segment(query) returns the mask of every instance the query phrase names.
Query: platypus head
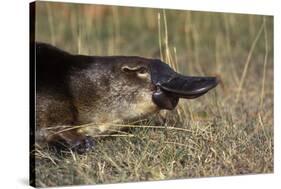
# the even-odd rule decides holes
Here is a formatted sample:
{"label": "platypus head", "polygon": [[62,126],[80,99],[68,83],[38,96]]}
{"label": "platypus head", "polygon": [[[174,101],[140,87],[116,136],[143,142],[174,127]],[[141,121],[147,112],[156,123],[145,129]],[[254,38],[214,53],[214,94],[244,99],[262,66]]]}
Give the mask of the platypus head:
{"label": "platypus head", "polygon": [[130,93],[134,92],[136,93],[140,93],[144,91],[148,92],[150,96],[149,100],[153,103],[160,109],[165,109],[170,110],[174,109],[177,105],[180,98],[191,99],[196,98],[206,93],[211,89],[215,87],[218,83],[218,79],[215,77],[191,77],[182,75],[176,72],[165,63],[159,60],[155,59],[148,59],[136,57],[124,57],[120,58],[121,62],[114,65],[117,67],[112,75],[119,74],[115,77],[123,84],[120,85],[126,86],[127,90],[121,92]]}

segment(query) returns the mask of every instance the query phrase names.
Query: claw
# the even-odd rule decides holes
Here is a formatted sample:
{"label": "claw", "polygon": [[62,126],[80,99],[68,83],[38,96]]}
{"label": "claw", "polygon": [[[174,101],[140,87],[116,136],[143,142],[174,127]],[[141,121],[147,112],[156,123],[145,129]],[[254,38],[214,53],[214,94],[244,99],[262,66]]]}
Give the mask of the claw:
{"label": "claw", "polygon": [[95,143],[92,137],[88,136],[85,137],[85,138],[78,140],[75,142],[75,145],[71,146],[71,150],[72,150],[80,154],[82,154],[90,151],[95,148],[94,147]]}

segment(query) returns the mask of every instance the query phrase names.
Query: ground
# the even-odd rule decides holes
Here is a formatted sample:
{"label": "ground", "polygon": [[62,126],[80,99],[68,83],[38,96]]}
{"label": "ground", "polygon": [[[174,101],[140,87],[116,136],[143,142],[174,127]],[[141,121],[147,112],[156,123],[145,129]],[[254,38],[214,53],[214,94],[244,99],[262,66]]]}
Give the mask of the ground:
{"label": "ground", "polygon": [[135,9],[131,8],[65,4],[37,2],[37,11],[36,40],[50,43],[73,53],[96,55],[134,55],[147,57],[160,58],[182,73],[190,75],[215,75],[221,78],[221,83],[216,89],[197,99],[191,100],[181,100],[180,104],[176,110],[151,117],[129,126],[129,130],[124,133],[106,137],[96,137],[96,148],[89,153],[80,155],[73,152],[56,153],[46,145],[36,144],[35,156],[36,160],[36,186],[50,186],[110,183],[155,180],[247,174],[268,173],[273,173],[273,17],[265,16],[184,11],[151,9]]}

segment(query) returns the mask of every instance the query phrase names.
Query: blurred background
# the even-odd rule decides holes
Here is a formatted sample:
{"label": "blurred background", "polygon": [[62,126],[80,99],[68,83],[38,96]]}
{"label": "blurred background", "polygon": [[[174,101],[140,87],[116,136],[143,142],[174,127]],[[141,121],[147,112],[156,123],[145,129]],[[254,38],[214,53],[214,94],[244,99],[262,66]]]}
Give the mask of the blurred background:
{"label": "blurred background", "polygon": [[[49,43],[72,53],[107,56],[112,55],[132,55],[157,58],[161,59],[183,74],[194,75],[214,75],[219,76],[222,82],[215,90],[198,99],[186,102],[182,100],[178,109],[166,115],[168,120],[164,124],[189,130],[184,134],[174,131],[168,131],[149,129],[134,129],[132,132],[135,137],[113,137],[101,142],[95,151],[85,157],[75,154],[68,158],[60,159],[45,148],[40,146],[37,156],[37,184],[41,186],[49,186],[75,184],[109,183],[127,181],[152,180],[206,176],[217,176],[256,173],[268,173],[273,171],[273,16],[267,16],[224,13],[201,12],[180,10],[167,10],[147,8],[139,8],[82,4],[36,2],[36,40]],[[140,124],[150,125],[155,123],[151,120]]]}

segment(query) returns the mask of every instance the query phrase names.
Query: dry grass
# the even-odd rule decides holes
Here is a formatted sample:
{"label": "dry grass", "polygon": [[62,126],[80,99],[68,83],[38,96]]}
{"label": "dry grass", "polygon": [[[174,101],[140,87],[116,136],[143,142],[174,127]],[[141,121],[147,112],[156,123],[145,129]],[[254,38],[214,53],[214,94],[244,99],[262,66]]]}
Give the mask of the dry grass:
{"label": "dry grass", "polygon": [[[123,132],[108,136],[96,136],[96,149],[88,154],[81,155],[71,152],[56,153],[46,145],[36,146],[36,186],[50,186],[107,183],[185,178],[208,176],[219,176],[243,174],[273,173],[273,21],[272,17],[232,14],[150,9],[134,9],[119,7],[93,6],[37,2],[37,19],[36,36],[37,40],[54,44],[70,52],[95,55],[135,55],[149,57],[160,58],[182,73],[192,75],[218,75],[223,82],[217,88],[204,96],[194,100],[181,100],[180,104],[176,110],[162,114],[162,118],[155,116],[131,125],[125,125],[130,128],[128,132]],[[125,126],[115,124],[112,128]]]}

